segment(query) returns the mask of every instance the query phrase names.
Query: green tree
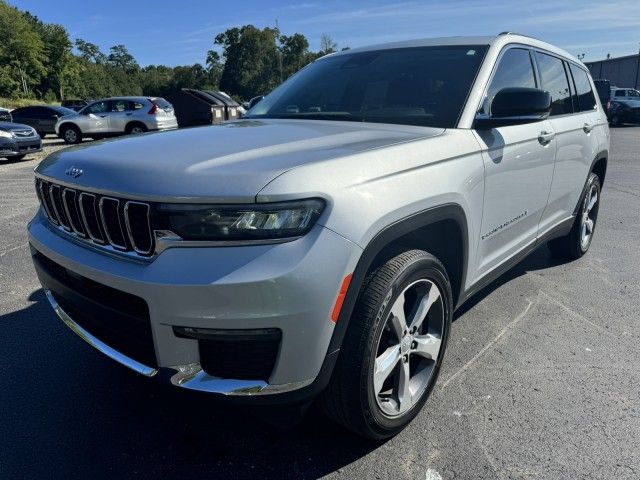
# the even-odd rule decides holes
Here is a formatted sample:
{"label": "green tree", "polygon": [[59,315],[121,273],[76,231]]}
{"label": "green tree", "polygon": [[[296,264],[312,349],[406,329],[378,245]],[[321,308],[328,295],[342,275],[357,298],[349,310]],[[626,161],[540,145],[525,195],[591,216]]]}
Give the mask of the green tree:
{"label": "green tree", "polygon": [[251,25],[246,25],[240,28],[229,29],[215,37],[215,44],[222,46],[225,62],[219,86],[228,93],[244,98],[266,93],[273,89],[279,82],[278,59],[278,52],[275,39],[279,36],[279,30],[271,28],[259,29]]}
{"label": "green tree", "polygon": [[102,64],[106,63],[107,58],[105,54],[101,52],[98,46],[94,44],[79,38],[75,40],[75,45],[80,53],[80,57],[88,61],[91,61],[97,64]]}
{"label": "green tree", "polygon": [[309,43],[305,36],[296,32],[294,35],[290,36],[280,35],[280,51],[282,55],[283,73],[285,79],[295,73],[311,61],[309,49]]}
{"label": "green tree", "polygon": [[33,27],[27,16],[15,8],[0,0],[0,63],[4,73],[0,75],[0,79],[4,79],[0,85],[0,95],[16,97],[17,96],[32,96],[34,88],[47,73],[44,63],[46,59],[45,44]]}
{"label": "green tree", "polygon": [[125,45],[119,44],[110,48],[110,53],[107,58],[107,64],[113,67],[119,68],[129,73],[138,71],[140,67],[134,57],[130,54]]}

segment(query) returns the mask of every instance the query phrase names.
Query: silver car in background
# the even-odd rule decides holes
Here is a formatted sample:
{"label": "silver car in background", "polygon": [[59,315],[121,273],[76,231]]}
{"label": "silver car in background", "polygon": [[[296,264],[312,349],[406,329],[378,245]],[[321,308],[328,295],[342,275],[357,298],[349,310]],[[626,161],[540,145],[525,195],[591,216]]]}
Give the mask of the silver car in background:
{"label": "silver car in background", "polygon": [[55,127],[56,134],[70,144],[80,143],[83,137],[100,138],[125,134],[138,134],[148,131],[176,129],[178,125],[173,106],[163,98],[155,97],[114,97],[96,101],[83,108],[75,115],[65,117],[59,120]]}

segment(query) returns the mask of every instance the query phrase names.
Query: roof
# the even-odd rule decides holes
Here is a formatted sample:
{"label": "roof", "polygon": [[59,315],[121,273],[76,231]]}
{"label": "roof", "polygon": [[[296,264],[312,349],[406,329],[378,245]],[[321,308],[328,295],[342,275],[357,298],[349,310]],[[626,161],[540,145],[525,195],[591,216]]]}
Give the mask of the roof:
{"label": "roof", "polygon": [[433,46],[460,45],[483,45],[496,46],[499,48],[510,43],[519,43],[543,49],[567,58],[577,63],[582,64],[580,60],[565,50],[543,41],[526,35],[510,32],[503,32],[499,34],[491,36],[460,36],[428,38],[410,40],[360,47],[332,54],[330,55],[337,55],[361,52],[390,49]]}

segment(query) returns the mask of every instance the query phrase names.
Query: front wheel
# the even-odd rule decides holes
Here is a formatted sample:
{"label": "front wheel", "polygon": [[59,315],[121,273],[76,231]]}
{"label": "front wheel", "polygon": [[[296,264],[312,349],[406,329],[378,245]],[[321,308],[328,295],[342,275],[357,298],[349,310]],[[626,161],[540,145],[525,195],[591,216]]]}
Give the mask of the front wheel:
{"label": "front wheel", "polygon": [[61,135],[65,142],[69,144],[79,144],[82,140],[82,136],[80,130],[76,126],[72,125],[63,126],[61,131]]}
{"label": "front wheel", "polygon": [[451,286],[444,266],[432,254],[419,250],[411,250],[392,258],[370,275],[361,292],[348,328],[330,384],[322,399],[325,411],[335,420],[359,434],[372,439],[383,439],[397,434],[417,415],[429,396],[437,378],[446,347],[452,318],[452,299]]}

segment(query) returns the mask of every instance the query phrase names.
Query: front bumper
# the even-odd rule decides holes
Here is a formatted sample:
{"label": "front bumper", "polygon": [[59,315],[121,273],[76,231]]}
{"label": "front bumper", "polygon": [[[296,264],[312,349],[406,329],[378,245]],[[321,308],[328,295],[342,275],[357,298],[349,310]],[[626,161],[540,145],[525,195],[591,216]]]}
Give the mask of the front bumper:
{"label": "front bumper", "polygon": [[31,153],[42,151],[42,142],[40,137],[32,137],[28,139],[10,138],[1,137],[0,140],[0,157],[25,155]]}
{"label": "front bumper", "polygon": [[[111,358],[141,374],[160,378],[180,387],[230,396],[268,395],[293,391],[308,386],[317,378],[326,356],[334,327],[331,314],[343,277],[352,271],[361,252],[359,247],[324,227],[316,226],[307,236],[292,242],[275,245],[211,248],[169,248],[152,262],[143,264],[109,256],[69,241],[49,227],[39,212],[29,227],[29,239],[33,249],[71,272],[112,288],[144,299],[148,306],[156,365],[147,365],[131,358],[84,330],[58,302],[54,293],[47,292],[47,297],[62,320],[86,341]],[[177,337],[173,327],[221,329],[280,329],[282,336],[274,366],[268,379],[251,380],[215,377],[205,372],[201,364],[197,340]],[[39,277],[47,290],[48,280],[39,271]]]}

